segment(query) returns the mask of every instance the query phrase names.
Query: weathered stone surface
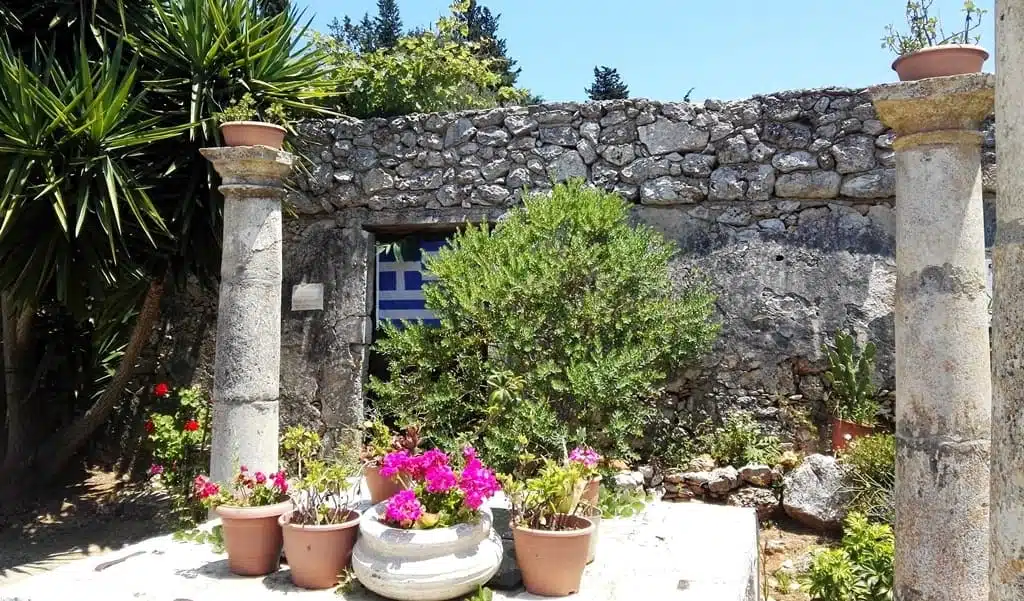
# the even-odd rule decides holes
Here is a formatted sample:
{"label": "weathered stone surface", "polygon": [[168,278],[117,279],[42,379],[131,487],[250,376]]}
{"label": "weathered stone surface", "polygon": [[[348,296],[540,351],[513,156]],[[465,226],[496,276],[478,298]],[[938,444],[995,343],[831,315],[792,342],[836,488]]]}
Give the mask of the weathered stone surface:
{"label": "weathered stone surface", "polygon": [[729,493],[727,503],[733,506],[753,508],[756,512],[759,522],[771,519],[775,516],[780,508],[780,500],[771,489],[755,487],[745,487]]}
{"label": "weathered stone surface", "polygon": [[707,194],[707,188],[702,186],[700,182],[683,178],[674,178],[666,176],[645,182],[640,189],[641,202],[645,204],[667,204],[690,203],[696,202],[704,198]]}
{"label": "weathered stone surface", "polygon": [[818,162],[816,157],[810,151],[794,151],[778,152],[772,159],[772,165],[777,169],[783,173],[787,173],[798,170],[816,170],[818,167]]}
{"label": "weathered stone surface", "polygon": [[834,198],[838,196],[842,182],[842,177],[839,173],[831,171],[797,171],[790,173],[784,173],[777,178],[775,184],[775,194],[780,197],[787,198],[802,198],[806,199],[827,198]]}
{"label": "weathered stone surface", "polygon": [[638,128],[640,141],[652,155],[664,154],[682,151],[695,151],[703,149],[709,140],[709,133],[685,122],[673,122],[668,119],[663,118],[652,124]]}
{"label": "weathered stone surface", "polygon": [[720,468],[716,468],[709,473],[706,485],[706,490],[712,494],[724,494],[740,486],[741,482],[738,472],[735,467],[729,466]]}
{"label": "weathered stone surface", "polygon": [[769,486],[774,482],[774,473],[771,467],[767,465],[749,464],[739,468],[740,477],[742,481],[753,485],[762,487]]}
{"label": "weathered stone surface", "polygon": [[551,165],[548,169],[548,174],[550,178],[557,182],[564,181],[571,178],[586,178],[588,174],[587,166],[583,159],[577,151],[571,150],[560,155]]}
{"label": "weathered stone surface", "polygon": [[896,174],[895,169],[880,169],[869,172],[845,177],[840,189],[840,194],[845,197],[860,198],[890,198],[894,196],[895,192]]}
{"label": "weathered stone surface", "polygon": [[784,485],[783,506],[786,513],[792,518],[810,527],[822,530],[831,530],[840,527],[846,512],[851,493],[845,488],[843,471],[834,457],[816,454],[806,457],[799,467],[784,477]]}
{"label": "weathered stone surface", "polygon": [[853,173],[870,169],[875,166],[874,145],[874,140],[871,136],[863,135],[854,135],[837,142],[830,148],[836,164],[835,169],[841,174]]}

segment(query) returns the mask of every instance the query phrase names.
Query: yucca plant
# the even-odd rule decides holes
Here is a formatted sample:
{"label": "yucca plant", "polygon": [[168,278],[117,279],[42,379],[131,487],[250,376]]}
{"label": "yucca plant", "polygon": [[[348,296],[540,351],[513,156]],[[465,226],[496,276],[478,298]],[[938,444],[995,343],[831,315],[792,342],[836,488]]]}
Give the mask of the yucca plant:
{"label": "yucca plant", "polygon": [[827,357],[829,366],[823,377],[832,389],[828,398],[830,411],[838,419],[862,425],[873,425],[879,408],[872,379],[876,347],[872,342],[867,342],[862,350],[858,349],[855,339],[848,333],[839,330],[836,334],[834,346],[824,345],[823,350]]}

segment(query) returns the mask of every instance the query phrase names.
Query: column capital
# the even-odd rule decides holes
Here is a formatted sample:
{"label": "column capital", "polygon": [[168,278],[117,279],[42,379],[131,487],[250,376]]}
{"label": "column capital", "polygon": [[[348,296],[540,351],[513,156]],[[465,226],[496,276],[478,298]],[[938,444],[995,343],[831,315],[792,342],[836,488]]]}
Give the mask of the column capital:
{"label": "column capital", "polygon": [[227,189],[240,188],[252,189],[261,187],[284,189],[284,180],[290,172],[295,160],[295,156],[285,151],[264,146],[236,146],[232,147],[213,147],[200,149],[200,153],[210,161],[222,179],[222,193]]}
{"label": "column capital", "polygon": [[897,134],[896,149],[923,144],[969,144],[980,143],[981,137],[979,131],[985,118],[991,115],[994,109],[994,75],[985,73],[968,74],[885,84],[868,89],[880,120]]}

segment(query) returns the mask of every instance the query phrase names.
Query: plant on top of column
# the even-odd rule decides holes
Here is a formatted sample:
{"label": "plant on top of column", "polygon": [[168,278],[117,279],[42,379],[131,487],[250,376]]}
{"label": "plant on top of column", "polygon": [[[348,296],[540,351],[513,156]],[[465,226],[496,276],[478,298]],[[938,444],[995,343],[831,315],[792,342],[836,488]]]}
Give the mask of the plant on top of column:
{"label": "plant on top of column", "polygon": [[227,107],[213,116],[218,122],[226,146],[247,146],[262,145],[277,149],[282,147],[287,130],[285,126],[289,123],[287,111],[279,101],[273,101],[263,109],[259,107],[252,94],[247,92],[239,99],[232,99]]}
{"label": "plant on top of column", "polygon": [[905,11],[909,33],[899,33],[892,24],[886,27],[886,34],[882,39],[882,47],[890,49],[899,56],[891,65],[903,81],[980,72],[989,53],[977,45],[981,36],[974,33],[981,24],[981,18],[987,12],[977,7],[973,0],[964,0],[962,11],[964,15],[963,26],[951,35],[946,35],[937,17],[930,13],[933,0],[907,0]]}
{"label": "plant on top of column", "polygon": [[282,446],[292,465],[296,465],[296,480],[291,489],[295,508],[280,515],[279,522],[282,528],[284,549],[287,556],[293,582],[298,586],[309,589],[323,589],[335,586],[350,562],[352,549],[356,539],[360,515],[356,508],[357,493],[356,479],[360,470],[357,457],[338,457],[328,460],[319,458],[325,449],[318,434],[302,427],[291,427],[282,436]]}
{"label": "plant on top of column", "polygon": [[450,599],[469,593],[485,583],[497,572],[503,553],[502,542],[492,527],[492,515],[485,502],[502,489],[496,476],[480,459],[472,447],[465,447],[459,457],[453,458],[437,447],[417,456],[404,449],[393,452],[383,458],[381,475],[399,478],[404,488],[365,513],[360,524],[360,536],[353,555],[353,568],[361,583],[372,591],[388,598],[413,600]]}
{"label": "plant on top of column", "polygon": [[229,570],[238,575],[247,576],[265,575],[278,569],[283,542],[278,518],[294,506],[288,496],[288,484],[286,474],[283,470],[270,474],[259,471],[252,472],[245,466],[241,466],[230,487],[223,487],[203,475],[197,476],[194,481],[196,496],[201,499],[205,506],[214,510],[221,519],[224,544],[228,557]]}
{"label": "plant on top of column", "polygon": [[872,381],[876,346],[870,340],[860,350],[853,335],[839,330],[835,336],[834,346],[825,345],[823,349],[829,364],[823,376],[830,389],[826,402],[832,415],[832,446],[835,451],[843,449],[848,442],[859,436],[869,434],[873,429],[880,406],[875,396],[876,389]]}

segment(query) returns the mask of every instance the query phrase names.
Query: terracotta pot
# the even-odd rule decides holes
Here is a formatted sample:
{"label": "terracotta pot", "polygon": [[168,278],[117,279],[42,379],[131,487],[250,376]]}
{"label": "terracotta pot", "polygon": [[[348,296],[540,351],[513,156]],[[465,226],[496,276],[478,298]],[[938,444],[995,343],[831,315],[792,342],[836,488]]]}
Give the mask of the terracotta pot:
{"label": "terracotta pot", "polygon": [[[831,420],[832,442],[832,448],[834,452],[844,450],[849,442],[860,437],[870,435],[873,431],[873,427],[862,425],[832,417]],[[849,439],[846,438],[849,434]]]}
{"label": "terracotta pot", "polygon": [[581,501],[586,504],[594,507],[598,506],[600,488],[601,476],[596,476],[588,482],[582,494]]}
{"label": "terracotta pot", "polygon": [[383,501],[388,499],[402,489],[401,483],[391,478],[386,478],[380,475],[378,466],[366,466],[364,469],[364,474],[371,497],[371,502],[375,505]]}
{"label": "terracotta pot", "polygon": [[948,76],[975,73],[980,73],[989,54],[984,48],[975,45],[959,44],[948,44],[924,48],[897,58],[892,64],[892,69],[896,71],[901,81],[911,81],[934,77]]}
{"label": "terracotta pot", "polygon": [[256,507],[218,506],[214,512],[221,518],[225,549],[227,553],[229,570],[236,575],[245,576],[261,576],[276,571],[279,566],[283,542],[281,529],[277,521],[281,515],[293,508],[291,500],[273,505]]}
{"label": "terracotta pot", "polygon": [[383,513],[385,504],[381,503],[364,512],[359,527],[360,534],[352,554],[352,567],[357,578],[364,587],[386,598],[402,601],[440,601],[458,598],[472,592],[489,581],[498,570],[502,562],[503,550],[501,539],[492,527],[493,515],[487,507],[480,508],[477,522],[459,524],[453,527],[422,530],[408,530],[391,527],[381,522],[378,516]]}
{"label": "terracotta pot", "polygon": [[357,537],[360,514],[351,510],[343,523],[324,525],[302,525],[290,523],[295,512],[290,511],[280,516],[279,523],[282,529],[284,548],[288,558],[292,582],[301,588],[317,590],[331,588],[338,584],[339,576],[350,564],[352,550]]}
{"label": "terracotta pot", "polygon": [[594,529],[589,541],[587,556],[587,564],[592,563],[596,556],[596,552],[599,536],[599,531],[602,518],[602,513],[600,508],[591,506],[582,511],[580,514],[594,524]]}
{"label": "terracotta pot", "polygon": [[516,558],[521,571],[525,588],[529,593],[546,596],[565,596],[579,591],[582,575],[587,562],[588,550],[595,526],[589,519],[576,516],[566,516],[567,523],[576,527],[572,530],[554,531],[535,530],[523,527],[514,527],[513,534]]}
{"label": "terracotta pot", "polygon": [[285,128],[270,123],[251,121],[233,121],[220,124],[220,129],[226,146],[266,146],[277,149],[282,147],[286,132]]}

